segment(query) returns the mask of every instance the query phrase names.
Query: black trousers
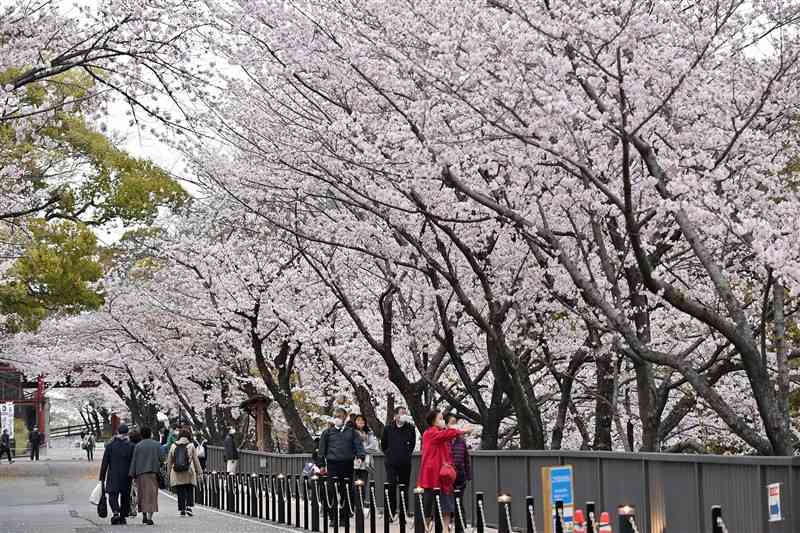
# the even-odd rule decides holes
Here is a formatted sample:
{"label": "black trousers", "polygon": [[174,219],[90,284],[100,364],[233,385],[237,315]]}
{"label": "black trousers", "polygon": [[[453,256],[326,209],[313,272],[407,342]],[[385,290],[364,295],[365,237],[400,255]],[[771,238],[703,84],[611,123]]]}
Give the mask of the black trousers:
{"label": "black trousers", "polygon": [[94,449],[93,447],[90,447],[86,449],[87,456],[87,460],[92,461],[93,461]]}
{"label": "black trousers", "polygon": [[183,511],[194,506],[194,486],[191,484],[184,484],[175,486],[178,503],[178,511]]}
{"label": "black trousers", "polygon": [[32,446],[31,449],[30,454],[30,458],[33,462],[33,460],[39,461],[39,447],[38,445],[36,446]]}
{"label": "black trousers", "polygon": [[[347,503],[347,485],[346,480],[350,483],[351,488],[354,480],[354,463],[352,459],[351,461],[328,461],[327,463],[329,486],[331,491],[335,490],[338,484],[339,503],[342,510],[341,520],[346,520],[349,509]],[[336,506],[335,499],[335,494],[332,492],[330,498],[332,505]],[[335,516],[335,511],[331,509],[331,516]],[[352,493],[351,495],[351,503],[352,501]]]}
{"label": "black trousers", "polygon": [[397,498],[398,486],[405,485],[405,495],[406,512],[410,513],[413,508],[412,503],[409,499],[409,491],[410,479],[412,467],[410,462],[406,464],[385,464],[386,476],[386,482],[390,484],[390,499],[391,509],[393,514],[397,512],[398,508]]}
{"label": "black trousers", "polygon": [[8,461],[10,464],[12,461],[11,451],[10,447],[8,447],[0,449],[0,460],[4,454],[7,455]]}
{"label": "black trousers", "polygon": [[114,492],[108,492],[107,494],[108,502],[113,514],[126,519],[130,513],[130,497],[131,487],[129,482],[123,489],[122,491]]}

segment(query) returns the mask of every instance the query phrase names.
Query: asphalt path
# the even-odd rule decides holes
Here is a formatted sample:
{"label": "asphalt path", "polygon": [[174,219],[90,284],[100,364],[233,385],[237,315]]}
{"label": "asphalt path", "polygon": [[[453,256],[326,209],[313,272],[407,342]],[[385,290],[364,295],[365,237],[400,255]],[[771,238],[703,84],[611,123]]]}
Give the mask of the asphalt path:
{"label": "asphalt path", "polygon": [[155,527],[142,524],[140,516],[128,519],[128,526],[111,526],[109,519],[101,519],[97,516],[96,507],[88,502],[91,491],[96,486],[102,450],[98,450],[94,464],[74,457],[53,455],[36,463],[24,458],[17,459],[14,464],[0,463],[0,533],[100,533],[132,530],[171,533],[197,532],[290,533],[290,530],[270,525],[264,522],[236,516],[210,509],[195,506],[195,517],[179,517],[176,502],[172,496],[162,492],[159,501],[159,511],[154,517]]}

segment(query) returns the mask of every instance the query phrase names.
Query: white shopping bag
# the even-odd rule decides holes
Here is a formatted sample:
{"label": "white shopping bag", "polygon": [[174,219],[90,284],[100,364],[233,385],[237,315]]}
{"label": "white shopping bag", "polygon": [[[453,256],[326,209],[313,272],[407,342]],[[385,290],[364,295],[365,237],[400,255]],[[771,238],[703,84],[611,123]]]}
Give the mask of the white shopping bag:
{"label": "white shopping bag", "polygon": [[94,505],[99,505],[103,492],[103,485],[100,481],[98,483],[90,495],[89,502]]}

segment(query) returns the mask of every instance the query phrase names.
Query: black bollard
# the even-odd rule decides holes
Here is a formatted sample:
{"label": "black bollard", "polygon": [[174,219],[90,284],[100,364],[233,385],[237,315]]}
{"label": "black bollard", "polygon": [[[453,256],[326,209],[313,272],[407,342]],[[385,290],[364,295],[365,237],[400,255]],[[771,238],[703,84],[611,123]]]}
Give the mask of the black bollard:
{"label": "black bollard", "polygon": [[531,496],[526,496],[526,533],[537,533],[535,518],[534,498]]}
{"label": "black bollard", "polygon": [[340,485],[340,480],[337,478],[333,478],[333,485],[334,489],[333,492],[334,496],[333,503],[333,515],[332,528],[334,533],[338,533],[340,525],[341,519],[341,511],[343,503],[341,500]]}
{"label": "black bollard", "polygon": [[310,530],[310,525],[309,521],[310,517],[309,510],[309,481],[308,476],[304,475],[303,478],[303,515],[304,519],[303,521],[305,530]]}
{"label": "black bollard", "polygon": [[258,511],[258,519],[264,519],[264,474],[257,474],[257,491],[258,505],[257,503]]}
{"label": "black bollard", "polygon": [[242,487],[241,491],[242,493],[241,514],[249,516],[251,515],[250,502],[250,498],[251,494],[250,489],[250,478],[247,474],[243,474],[241,481],[242,481],[241,487]]}
{"label": "black bollard", "polygon": [[476,492],[475,496],[476,500],[476,533],[485,533],[486,523],[486,518],[484,504],[484,492]]}
{"label": "black bollard", "polygon": [[300,514],[301,499],[300,475],[295,475],[295,501],[294,499],[295,507],[295,527],[300,530],[301,527],[301,512]]}
{"label": "black bollard", "polygon": [[407,487],[402,484],[398,486],[399,494],[395,496],[398,498],[398,510],[396,511],[396,515],[399,525],[399,529],[400,533],[406,533],[407,525],[407,510],[406,493]]}
{"label": "black bollard", "polygon": [[498,509],[498,533],[512,533],[511,516],[511,507],[512,497],[508,494],[502,494],[497,497]]}
{"label": "black bollard", "polygon": [[418,487],[413,490],[414,498],[414,533],[427,533],[426,520],[424,513],[424,489]]}
{"label": "black bollard", "polygon": [[229,473],[226,479],[226,498],[227,510],[230,512],[234,512],[234,501],[235,479],[235,475]]}
{"label": "black bollard", "polygon": [[724,521],[722,517],[722,506],[716,505],[711,507],[711,515],[712,533],[727,533],[727,529],[725,525]]}
{"label": "black bollard", "polygon": [[323,498],[321,502],[323,522],[323,533],[328,533],[329,527],[329,520],[330,506],[331,508],[329,497],[329,481],[326,475],[323,479],[323,491],[322,496]]}
{"label": "black bollard", "polygon": [[375,481],[370,481],[369,484],[369,533],[376,533],[376,522],[377,506],[375,486]]}
{"label": "black bollard", "polygon": [[345,515],[344,522],[344,533],[350,533],[350,522],[353,515],[352,501],[353,501],[351,492],[352,488],[351,480],[345,477],[342,488],[344,493],[343,511]]}
{"label": "black bollard", "polygon": [[391,502],[393,501],[390,494],[390,490],[395,490],[395,486],[390,483],[384,483],[384,521],[384,526],[383,533],[390,533],[390,528],[395,519],[393,512],[395,511],[392,507]]}
{"label": "black bollard", "polygon": [[319,476],[313,475],[311,478],[311,519],[311,531],[315,533],[319,533],[320,519],[320,510],[321,504],[319,496]]}
{"label": "black bollard", "polygon": [[237,473],[233,477],[234,502],[234,512],[239,515],[240,512],[240,504],[241,482],[241,475]]}
{"label": "black bollard", "polygon": [[283,484],[286,486],[286,525],[291,527],[292,523],[292,478],[291,474],[284,478]]}
{"label": "black bollard", "polygon": [[251,516],[254,518],[259,518],[259,510],[260,504],[259,493],[259,475],[255,473],[251,475]]}
{"label": "black bollard", "polygon": [[284,492],[285,486],[285,481],[286,477],[282,474],[278,474],[276,486],[275,488],[278,489],[278,524],[286,524],[286,501],[283,499],[286,497],[286,493]]}
{"label": "black bollard", "polygon": [[557,500],[554,504],[553,515],[554,525],[554,529],[555,533],[565,533],[563,518],[563,501]]}
{"label": "black bollard", "polygon": [[597,528],[596,505],[594,501],[586,501],[586,515],[587,525],[586,529],[587,533],[597,533],[596,528]]}
{"label": "black bollard", "polygon": [[364,533],[364,512],[363,491],[365,484],[363,480],[360,479],[355,481],[355,488],[354,492],[355,498],[355,505],[354,509],[355,515],[355,533]]}
{"label": "black bollard", "polygon": [[618,507],[618,529],[619,533],[638,533],[638,529],[636,521],[635,508],[629,505],[623,505]]}
{"label": "black bollard", "polygon": [[278,522],[279,509],[278,494],[278,480],[277,476],[273,474],[271,477],[271,500],[272,506],[271,517],[273,522]]}

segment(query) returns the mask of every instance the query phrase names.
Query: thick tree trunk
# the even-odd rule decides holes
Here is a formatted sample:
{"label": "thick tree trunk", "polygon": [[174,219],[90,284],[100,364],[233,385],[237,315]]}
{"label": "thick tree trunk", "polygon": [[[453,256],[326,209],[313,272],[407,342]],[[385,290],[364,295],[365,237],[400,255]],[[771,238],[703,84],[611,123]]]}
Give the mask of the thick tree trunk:
{"label": "thick tree trunk", "polygon": [[614,378],[613,361],[611,353],[595,354],[596,380],[596,385],[594,442],[592,446],[593,450],[612,450],[613,446],[612,436],[613,412]]}

